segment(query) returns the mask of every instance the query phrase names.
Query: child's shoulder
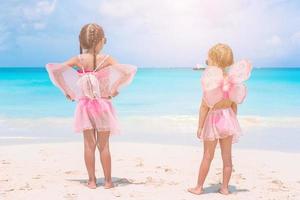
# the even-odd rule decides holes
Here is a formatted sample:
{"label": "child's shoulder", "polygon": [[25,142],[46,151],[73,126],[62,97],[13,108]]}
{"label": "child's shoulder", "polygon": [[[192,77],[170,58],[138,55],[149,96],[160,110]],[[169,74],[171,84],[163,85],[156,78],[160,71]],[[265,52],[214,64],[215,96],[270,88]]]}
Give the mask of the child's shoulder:
{"label": "child's shoulder", "polygon": [[107,63],[111,65],[119,63],[118,62],[114,57],[110,55],[106,55],[107,59],[106,60]]}
{"label": "child's shoulder", "polygon": [[73,56],[66,60],[63,64],[68,66],[72,67],[80,65],[80,60],[78,56],[77,54],[77,56]]}

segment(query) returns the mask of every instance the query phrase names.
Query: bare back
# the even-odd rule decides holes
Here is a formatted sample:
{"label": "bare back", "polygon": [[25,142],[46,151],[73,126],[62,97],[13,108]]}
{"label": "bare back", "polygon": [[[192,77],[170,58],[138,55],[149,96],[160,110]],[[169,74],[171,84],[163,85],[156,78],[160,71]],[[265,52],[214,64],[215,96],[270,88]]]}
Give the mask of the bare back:
{"label": "bare back", "polygon": [[[95,70],[93,61],[93,55],[89,54],[81,54],[80,57],[81,55],[81,60],[78,59],[78,63],[77,63],[82,69],[83,67],[85,71],[91,71]],[[106,63],[102,63],[103,59],[105,59],[105,56],[101,55],[97,55],[96,58],[96,65],[95,67],[99,66],[99,64],[103,64],[104,67]]]}
{"label": "bare back", "polygon": [[[235,104],[232,100],[228,99],[223,99],[221,100],[214,105],[212,109],[214,110],[223,109],[229,108],[233,106],[233,104]],[[227,77],[227,75],[223,68],[221,68],[223,72],[223,76],[226,77]]]}
{"label": "bare back", "polygon": [[213,108],[211,108],[215,110],[220,109],[225,109],[231,107],[233,107],[231,106],[235,103],[229,99],[224,99],[215,104]]}

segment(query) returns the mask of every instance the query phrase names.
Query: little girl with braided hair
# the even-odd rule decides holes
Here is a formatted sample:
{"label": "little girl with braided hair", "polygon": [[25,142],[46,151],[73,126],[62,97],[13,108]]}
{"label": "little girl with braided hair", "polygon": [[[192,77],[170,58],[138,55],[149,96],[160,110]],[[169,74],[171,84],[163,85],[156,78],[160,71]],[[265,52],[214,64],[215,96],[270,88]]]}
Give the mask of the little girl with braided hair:
{"label": "little girl with braided hair", "polygon": [[110,135],[120,133],[116,113],[112,103],[112,98],[118,95],[120,89],[131,82],[137,70],[135,66],[124,64],[120,64],[112,57],[101,53],[102,49],[106,42],[106,39],[102,27],[96,24],[87,24],[81,29],[79,37],[80,47],[80,55],[73,57],[62,63],[52,63],[45,65],[53,84],[59,88],[69,100],[76,101],[77,103],[75,114],[74,126],[75,132],[83,132],[84,144],[84,159],[88,174],[88,181],[87,186],[92,189],[97,188],[97,181],[95,173],[95,154],[96,148],[98,148],[104,175],[104,188],[108,189],[113,187],[111,175],[111,157],[109,147],[109,139]]}

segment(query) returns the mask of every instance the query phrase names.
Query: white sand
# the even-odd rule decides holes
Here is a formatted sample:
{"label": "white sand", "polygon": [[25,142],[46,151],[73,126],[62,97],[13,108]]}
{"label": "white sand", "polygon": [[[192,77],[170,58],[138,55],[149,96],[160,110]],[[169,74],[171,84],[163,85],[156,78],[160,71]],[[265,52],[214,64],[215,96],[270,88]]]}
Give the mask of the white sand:
{"label": "white sand", "polygon": [[102,172],[98,158],[97,166],[98,188],[93,191],[85,187],[87,177],[83,159],[83,145],[79,143],[60,143],[58,144],[40,144],[5,146],[0,146],[0,199],[10,199],[14,200],[23,199],[103,199],[108,200],[112,199],[161,200],[178,200],[201,199],[211,200],[220,199],[247,199],[251,200],[262,199],[278,199],[283,200],[300,199],[300,154],[274,152],[268,151],[244,150],[234,149],[233,155],[234,159],[234,170],[230,185],[231,195],[225,196],[217,193],[222,174],[222,167],[219,149],[218,149],[205,185],[205,194],[198,196],[186,192],[186,188],[194,186],[197,176],[198,168],[202,155],[202,148],[182,146],[147,144],[115,143],[111,144],[113,163],[113,178],[116,188],[107,191],[100,185],[103,181]]}

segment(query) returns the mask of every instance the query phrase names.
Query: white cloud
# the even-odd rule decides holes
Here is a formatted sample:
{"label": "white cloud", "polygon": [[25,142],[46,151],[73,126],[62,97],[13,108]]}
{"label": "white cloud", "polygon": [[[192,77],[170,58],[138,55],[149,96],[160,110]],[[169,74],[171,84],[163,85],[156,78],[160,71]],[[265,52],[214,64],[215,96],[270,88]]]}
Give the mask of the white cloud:
{"label": "white cloud", "polygon": [[41,17],[49,15],[54,11],[56,4],[57,1],[55,0],[51,2],[47,1],[39,1],[34,5],[26,5],[22,8],[23,16],[28,20],[39,20]]}
{"label": "white cloud", "polygon": [[45,29],[47,25],[47,17],[55,11],[57,3],[57,0],[46,1],[42,1],[30,0],[25,2],[21,2],[17,0],[10,1],[2,2],[0,9],[0,51],[4,52],[9,52],[12,54],[15,52],[10,52],[17,48],[19,50],[19,44],[16,43],[17,39],[23,35],[36,35],[37,31],[36,30],[40,31]]}
{"label": "white cloud", "polygon": [[[278,51],[282,52],[282,46],[281,44],[288,41],[291,33],[286,29],[292,29],[291,24],[293,19],[288,17],[295,11],[290,11],[290,14],[286,14],[287,10],[281,8],[283,1],[273,1],[269,0],[265,1],[234,0],[230,1],[190,0],[166,0],[162,1],[134,0],[105,0],[100,3],[99,10],[103,24],[110,30],[108,32],[114,34],[116,39],[128,52],[128,54],[135,55],[149,61],[148,64],[155,60],[159,66],[163,64],[181,66],[203,61],[209,47],[213,44],[219,42],[229,43],[233,48],[238,58],[244,57],[248,57],[259,62],[279,55]],[[277,35],[283,32],[282,37]],[[142,44],[143,48],[138,48]],[[273,50],[269,51],[272,46]],[[289,23],[285,22],[289,19]]]}
{"label": "white cloud", "polygon": [[[44,43],[38,44],[39,38],[46,37],[52,48],[62,49],[58,46],[66,46],[66,52],[60,51],[55,56],[65,56],[77,51],[77,35],[82,25],[91,22],[96,22],[103,25],[108,41],[105,50],[109,53],[122,61],[144,66],[164,67],[173,66],[193,66],[204,61],[208,50],[212,45],[218,42],[223,42],[231,45],[237,59],[246,57],[252,60],[255,65],[279,65],[283,63],[300,64],[300,56],[296,56],[300,50],[300,17],[298,9],[300,5],[299,1],[293,0],[229,0],[218,0],[214,1],[208,0],[99,0],[74,1],[68,0],[61,1],[55,0],[30,0],[26,1],[12,0],[2,2],[0,9],[0,19],[6,26],[0,34],[0,48],[5,49],[10,48],[9,54],[14,54],[17,47],[20,52],[27,52],[27,48],[20,43],[24,40],[17,39],[24,37],[38,39],[32,44],[32,49],[39,49]],[[57,38],[68,38],[60,41],[62,45],[56,45]],[[54,54],[59,51],[52,51],[48,53]],[[26,45],[31,45],[28,38]],[[65,12],[70,9],[75,12]]]}
{"label": "white cloud", "polygon": [[53,13],[56,7],[57,1],[58,0],[53,0],[52,2],[42,0],[44,1],[40,1],[36,2],[37,3],[33,5],[23,4],[20,8],[21,12],[24,22],[23,26],[26,27],[29,25],[31,27],[32,27],[37,30],[43,29],[46,27],[46,23],[44,22],[45,18]]}
{"label": "white cloud", "polygon": [[300,47],[300,30],[298,31],[292,35],[291,39],[292,41],[295,45],[299,45]]}
{"label": "white cloud", "polygon": [[282,42],[281,38],[277,35],[273,35],[271,38],[266,41],[267,44],[272,46],[276,47],[282,44]]}

